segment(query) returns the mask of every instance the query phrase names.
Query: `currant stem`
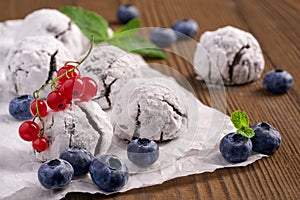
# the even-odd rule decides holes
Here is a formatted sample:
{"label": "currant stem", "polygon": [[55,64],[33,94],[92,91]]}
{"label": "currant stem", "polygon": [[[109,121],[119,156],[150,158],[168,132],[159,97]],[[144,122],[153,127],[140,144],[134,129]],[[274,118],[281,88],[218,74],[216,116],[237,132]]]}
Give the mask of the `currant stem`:
{"label": "currant stem", "polygon": [[73,67],[73,68],[66,71],[66,72],[55,78],[50,82],[49,83],[45,83],[38,89],[33,92],[33,96],[35,100],[36,104],[36,115],[33,120],[34,121],[38,116],[38,118],[42,124],[42,127],[39,132],[38,135],[39,138],[43,136],[45,128],[45,123],[40,114],[38,106],[39,93],[47,86],[50,85],[52,90],[56,88],[56,86],[55,86],[58,80],[65,76],[68,78],[69,78],[68,73],[74,71],[87,59],[93,49],[94,39],[93,35],[91,35],[91,45],[87,53],[83,59],[79,62],[75,61],[67,61],[65,64],[65,65],[69,63],[76,63],[77,65]]}

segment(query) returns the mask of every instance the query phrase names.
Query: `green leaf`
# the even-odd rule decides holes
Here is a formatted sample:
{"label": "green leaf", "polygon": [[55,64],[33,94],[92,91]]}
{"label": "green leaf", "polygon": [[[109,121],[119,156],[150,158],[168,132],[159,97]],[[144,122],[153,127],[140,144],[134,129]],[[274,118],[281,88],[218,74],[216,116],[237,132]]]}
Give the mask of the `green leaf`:
{"label": "green leaf", "polygon": [[130,30],[129,32],[121,34],[119,34],[112,38],[106,41],[110,44],[118,47],[124,50],[142,55],[144,57],[149,58],[153,58],[166,59],[167,55],[158,47],[141,36],[130,34]]}
{"label": "green leaf", "polygon": [[238,129],[240,129],[244,127],[249,127],[249,119],[246,113],[240,110],[236,110],[238,111],[234,111],[231,115],[231,120],[234,126]]}
{"label": "green leaf", "polygon": [[82,9],[82,8],[71,6],[65,6],[60,8],[60,11],[68,16],[79,28],[85,36],[89,38],[90,38],[92,34],[94,37],[94,41],[95,43],[99,43],[108,39],[109,37],[107,30],[108,28],[108,24],[106,20],[96,13]]}
{"label": "green leaf", "polygon": [[115,37],[118,34],[126,31],[135,29],[140,28],[141,21],[139,20],[141,19],[136,18],[131,20],[127,23],[127,24],[123,26],[119,29],[115,30],[114,35]]}
{"label": "green leaf", "polygon": [[252,128],[248,127],[242,127],[242,128],[237,130],[237,133],[241,134],[242,136],[249,139],[252,138],[255,134],[254,130]]}

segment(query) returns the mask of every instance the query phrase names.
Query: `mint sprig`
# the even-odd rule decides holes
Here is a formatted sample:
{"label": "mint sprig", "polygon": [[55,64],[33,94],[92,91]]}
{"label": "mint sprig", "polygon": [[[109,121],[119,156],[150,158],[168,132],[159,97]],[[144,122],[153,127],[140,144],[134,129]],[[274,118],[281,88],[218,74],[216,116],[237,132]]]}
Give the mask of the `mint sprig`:
{"label": "mint sprig", "polygon": [[60,11],[69,17],[79,28],[85,36],[89,37],[93,34],[95,43],[100,43],[105,41],[112,45],[116,46],[124,50],[139,54],[147,58],[154,58],[165,59],[167,58],[166,54],[153,43],[140,36],[136,35],[134,30],[140,28],[141,23],[140,19],[134,19],[130,21],[125,25],[119,29],[115,31],[112,38],[109,37],[107,30],[109,26],[106,20],[96,13],[89,11],[83,9],[78,7],[72,6],[65,6],[60,8]]}
{"label": "mint sprig", "polygon": [[255,134],[253,129],[249,127],[249,119],[248,115],[244,112],[240,110],[235,110],[231,115],[231,121],[235,127],[236,129],[237,127],[237,133],[240,134],[244,137],[249,139],[253,137]]}
{"label": "mint sprig", "polygon": [[152,43],[140,36],[132,34],[125,34],[127,33],[118,35],[107,41],[110,44],[118,47],[126,51],[127,51],[139,54],[146,58],[155,58],[166,59],[167,55],[154,44]]}
{"label": "mint sprig", "polygon": [[72,6],[65,6],[60,8],[60,12],[61,12],[68,16],[79,28],[86,37],[90,38],[91,35],[95,36],[94,37],[94,41],[95,43],[99,43],[104,41],[108,39],[109,37],[107,30],[108,28],[108,23],[104,18],[97,14],[97,13],[85,10],[83,8]]}

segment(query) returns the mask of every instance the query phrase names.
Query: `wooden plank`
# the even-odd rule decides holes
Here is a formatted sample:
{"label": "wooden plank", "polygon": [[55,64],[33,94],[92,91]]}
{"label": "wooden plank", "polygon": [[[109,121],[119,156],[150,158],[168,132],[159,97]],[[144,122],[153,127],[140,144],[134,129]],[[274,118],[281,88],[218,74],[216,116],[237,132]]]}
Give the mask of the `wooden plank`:
{"label": "wooden plank", "polygon": [[[22,18],[33,10],[46,7],[51,8],[58,8],[63,5],[78,5],[98,13],[110,22],[111,26],[115,29],[121,26],[117,21],[116,10],[120,4],[129,3],[136,5],[141,12],[142,26],[147,27],[159,26],[170,27],[175,20],[182,18],[193,18],[200,24],[200,31],[196,38],[197,42],[202,33],[209,30],[214,30],[222,26],[231,25],[250,32],[256,37],[262,47],[266,62],[266,68],[263,75],[268,71],[275,68],[282,68],[288,70],[294,77],[295,82],[294,87],[285,95],[271,95],[262,88],[262,78],[255,82],[247,85],[226,88],[227,112],[228,114],[237,109],[245,110],[250,116],[252,123],[266,121],[272,124],[281,131],[283,140],[282,146],[278,152],[269,158],[265,158],[243,168],[231,168],[218,170],[213,173],[207,173],[178,178],[156,186],[132,190],[125,193],[108,196],[97,194],[93,195],[78,193],[67,194],[66,200],[84,199],[107,199],[111,200],[132,199],[258,199],[296,199],[300,197],[299,188],[299,147],[300,91],[299,71],[300,55],[300,43],[299,39],[300,31],[300,3],[296,0],[284,0],[280,1],[268,0],[261,1],[257,0],[177,0],[105,0],[97,1],[75,0],[56,0],[50,1],[28,0],[20,6],[20,1],[15,0],[5,1],[0,1],[0,7],[4,8],[0,14],[0,21],[15,18]],[[156,60],[148,61],[169,66],[181,73],[192,86],[198,98],[207,105],[211,105],[212,100],[206,87],[202,82],[195,80],[195,74],[193,70],[193,66],[174,54],[168,53],[170,59],[163,61]],[[183,43],[172,47],[174,50],[188,52],[190,47]],[[163,69],[167,73],[173,74],[171,70]]]}

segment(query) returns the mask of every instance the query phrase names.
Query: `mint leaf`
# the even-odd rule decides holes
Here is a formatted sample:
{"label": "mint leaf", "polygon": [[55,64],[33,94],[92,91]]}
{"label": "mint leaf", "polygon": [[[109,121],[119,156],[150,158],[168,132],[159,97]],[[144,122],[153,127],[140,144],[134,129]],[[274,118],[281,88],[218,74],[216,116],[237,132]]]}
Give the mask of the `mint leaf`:
{"label": "mint leaf", "polygon": [[238,110],[234,112],[231,115],[231,120],[234,126],[238,129],[240,129],[244,127],[249,127],[249,119],[246,113],[240,110]]}
{"label": "mint leaf", "polygon": [[118,34],[114,37],[106,41],[110,44],[118,47],[126,51],[127,51],[139,54],[147,58],[155,58],[166,59],[167,55],[154,44],[142,37],[137,35],[130,34],[131,31],[127,32],[122,33],[124,34]]}
{"label": "mint leaf", "polygon": [[240,110],[237,110],[231,114],[231,120],[233,124],[237,129],[237,133],[242,135],[244,137],[249,139],[253,137],[255,134],[254,130],[253,129],[249,127],[249,120],[248,115],[244,112]]}
{"label": "mint leaf", "polygon": [[242,127],[242,128],[237,130],[237,133],[241,134],[242,136],[249,139],[253,137],[255,134],[254,130],[252,128],[246,127]]}
{"label": "mint leaf", "polygon": [[116,36],[118,34],[126,31],[135,29],[140,28],[141,21],[139,20],[141,19],[136,18],[131,20],[127,23],[127,24],[123,26],[119,29],[118,29],[114,32],[114,36]]}
{"label": "mint leaf", "polygon": [[166,59],[167,57],[165,53],[161,50],[154,44],[147,40],[139,36],[135,35],[136,31],[133,30],[140,27],[140,19],[134,19],[130,21],[125,25],[119,29],[115,31],[113,38],[109,40],[109,36],[107,31],[108,27],[108,22],[96,13],[82,9],[82,8],[71,6],[65,6],[60,8],[60,11],[68,16],[79,28],[83,34],[89,38],[93,35],[95,43],[99,43],[105,41],[112,45],[116,46],[126,51],[129,51],[135,53],[140,54],[144,57],[149,58],[155,58]]}
{"label": "mint leaf", "polygon": [[89,38],[90,38],[92,34],[94,37],[94,42],[97,43],[104,41],[109,38],[108,31],[107,33],[108,25],[108,24],[106,20],[96,13],[82,9],[82,8],[71,6],[65,6],[60,8],[60,11],[69,17],[79,28],[85,36]]}

